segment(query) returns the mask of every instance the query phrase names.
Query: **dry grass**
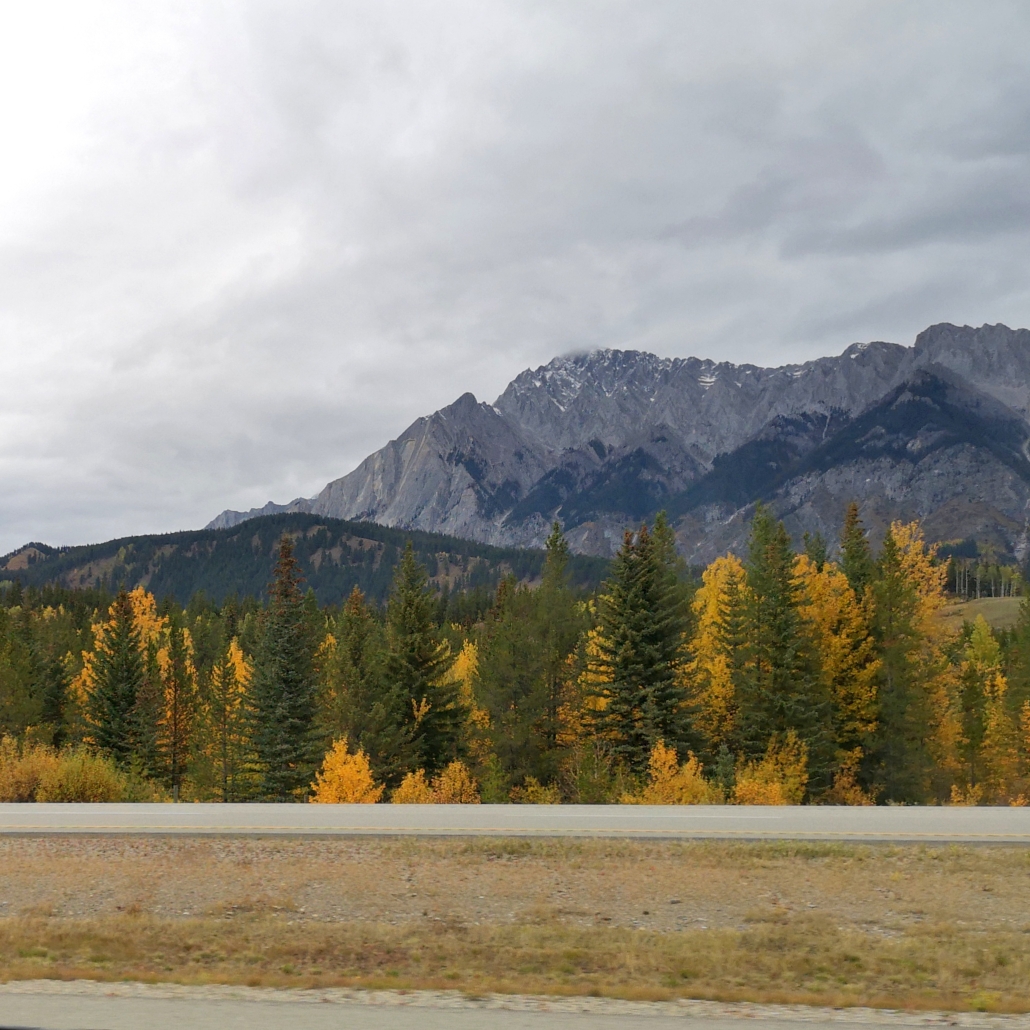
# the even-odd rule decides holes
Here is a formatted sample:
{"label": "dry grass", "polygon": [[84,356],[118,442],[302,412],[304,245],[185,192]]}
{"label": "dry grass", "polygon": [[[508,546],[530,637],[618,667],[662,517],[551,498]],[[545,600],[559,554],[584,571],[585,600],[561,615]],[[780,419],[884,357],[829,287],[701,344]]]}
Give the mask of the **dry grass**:
{"label": "dry grass", "polygon": [[1005,598],[984,598],[949,605],[940,610],[939,617],[951,628],[959,631],[965,621],[974,621],[978,615],[982,615],[993,629],[1009,629],[1016,625],[1023,597],[1007,597]]}
{"label": "dry grass", "polygon": [[0,839],[0,948],[5,978],[51,976],[289,985],[354,985],[614,995],[633,998],[691,997],[949,1008],[1030,1009],[1030,852],[1017,848],[527,840],[216,840]]}

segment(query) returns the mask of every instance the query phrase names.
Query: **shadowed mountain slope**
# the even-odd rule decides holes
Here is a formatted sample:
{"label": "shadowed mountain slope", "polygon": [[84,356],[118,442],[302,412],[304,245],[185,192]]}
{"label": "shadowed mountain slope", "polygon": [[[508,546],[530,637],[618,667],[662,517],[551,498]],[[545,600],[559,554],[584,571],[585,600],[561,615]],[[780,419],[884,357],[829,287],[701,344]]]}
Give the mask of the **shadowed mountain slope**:
{"label": "shadowed mountain slope", "polygon": [[[560,519],[576,551],[608,555],[618,547],[624,529],[666,507],[675,516],[682,549],[699,558],[716,547],[739,546],[733,525],[761,497],[792,517],[792,529],[836,535],[851,480],[877,526],[890,517],[917,517],[965,537],[963,510],[978,512],[973,521],[1010,555],[1020,550],[1025,519],[1020,435],[1030,416],[1030,332],[1001,326],[959,327],[944,324],[928,328],[911,347],[881,342],[853,345],[837,356],[773,369],[613,350],[560,358],[515,378],[492,406],[469,395],[423,419],[315,497],[244,513],[225,511],[210,526],[230,526],[241,519],[287,509],[448,533],[499,545],[541,546],[553,518]],[[891,483],[890,492],[859,488],[874,464],[873,484]],[[923,482],[932,457],[934,490]],[[935,409],[937,423],[925,422],[923,409]],[[945,503],[952,514],[937,516]]]}

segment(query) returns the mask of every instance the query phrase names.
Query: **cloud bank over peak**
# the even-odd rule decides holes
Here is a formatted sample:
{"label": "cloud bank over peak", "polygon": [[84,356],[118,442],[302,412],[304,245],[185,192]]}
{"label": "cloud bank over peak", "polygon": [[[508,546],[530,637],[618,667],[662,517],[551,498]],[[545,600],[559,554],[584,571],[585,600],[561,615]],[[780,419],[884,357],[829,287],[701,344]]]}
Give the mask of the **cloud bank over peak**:
{"label": "cloud bank over peak", "polygon": [[910,340],[931,322],[1029,324],[1030,175],[1030,13],[1022,3],[681,3],[323,2],[290,3],[29,4],[10,16],[0,68],[0,107],[9,159],[0,170],[0,337],[7,383],[0,415],[0,550],[34,538],[60,544],[200,525],[216,510],[311,494],[423,415],[467,392],[491,399],[522,369],[600,346],[773,365],[838,352],[856,339]]}

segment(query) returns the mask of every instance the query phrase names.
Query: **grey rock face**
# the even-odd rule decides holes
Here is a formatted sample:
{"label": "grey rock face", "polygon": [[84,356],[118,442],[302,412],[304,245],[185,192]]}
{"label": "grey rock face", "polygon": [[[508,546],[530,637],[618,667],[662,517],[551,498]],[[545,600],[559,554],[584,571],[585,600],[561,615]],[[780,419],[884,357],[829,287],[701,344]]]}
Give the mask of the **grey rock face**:
{"label": "grey rock face", "polygon": [[[976,328],[936,325],[921,333],[912,348],[884,342],[852,345],[840,355],[773,369],[613,350],[560,358],[515,378],[492,406],[467,395],[413,425],[347,475],[329,483],[317,497],[240,513],[224,511],[210,527],[229,526],[251,516],[294,510],[455,534],[492,544],[541,546],[553,518],[561,520],[576,551],[611,554],[621,541],[623,530],[665,507],[675,517],[684,554],[700,560],[739,545],[751,502],[765,497],[781,513],[794,533],[819,530],[832,539],[848,499],[860,498],[877,526],[892,517],[920,517],[943,533],[965,535],[964,524],[985,526],[1010,548],[1024,528],[1030,467],[992,451],[981,421],[1001,418],[1012,447],[1023,446],[1030,417],[1030,332],[997,325]],[[896,445],[873,446],[879,425],[866,426],[872,443],[850,439],[848,428],[876,409],[873,419],[891,424]],[[917,400],[902,391],[893,410],[876,408],[892,391],[913,382]],[[933,389],[962,394],[956,402],[933,400]],[[918,378],[923,369],[939,376],[932,388]]]}

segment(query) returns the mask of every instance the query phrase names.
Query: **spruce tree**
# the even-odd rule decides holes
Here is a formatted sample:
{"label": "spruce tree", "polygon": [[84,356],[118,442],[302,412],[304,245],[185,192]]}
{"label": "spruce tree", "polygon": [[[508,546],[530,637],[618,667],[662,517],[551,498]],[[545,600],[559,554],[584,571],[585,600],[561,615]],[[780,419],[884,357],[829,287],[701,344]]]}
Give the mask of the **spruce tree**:
{"label": "spruce tree", "polygon": [[746,569],[748,590],[745,608],[745,633],[738,691],[740,745],[747,758],[759,759],[773,740],[781,739],[792,729],[808,748],[810,777],[817,788],[829,774],[832,761],[831,705],[815,666],[812,644],[800,612],[800,591],[793,574],[794,553],[783,523],[777,521],[759,504],[753,518]]}
{"label": "spruce tree", "polygon": [[111,621],[94,651],[92,672],[94,683],[87,700],[87,711],[94,743],[99,750],[109,755],[123,768],[131,765],[134,749],[133,711],[145,679],[145,670],[139,632],[136,625],[130,598],[123,590],[116,597],[110,608]]}
{"label": "spruce tree", "polygon": [[54,654],[43,652],[39,657],[38,671],[39,675],[38,685],[40,704],[40,718],[45,726],[49,726],[54,732],[53,740],[56,747],[61,747],[65,742],[67,735],[65,716],[68,703],[68,690],[71,685],[71,678],[68,674],[68,668],[63,659]]}
{"label": "spruce tree", "polygon": [[569,546],[559,523],[555,522],[546,543],[546,557],[541,586],[535,598],[533,635],[542,645],[541,663],[545,712],[537,731],[544,737],[543,747],[551,765],[534,773],[541,780],[549,779],[555,771],[556,751],[561,709],[567,699],[570,686],[569,656],[575,651],[578,640],[585,627],[568,582]]}
{"label": "spruce tree", "polygon": [[317,744],[315,723],[317,682],[314,665],[315,647],[300,586],[301,577],[289,538],[283,536],[257,649],[250,700],[253,750],[259,777],[259,793],[268,800],[287,801],[302,798],[311,782],[317,760]]}
{"label": "spruce tree", "polygon": [[160,743],[165,775],[172,792],[173,800],[178,800],[189,757],[197,702],[196,685],[185,632],[177,619],[173,619],[169,632],[168,659],[162,678],[164,703],[160,723]]}
{"label": "spruce tree", "polygon": [[671,563],[673,559],[663,527],[656,541],[644,525],[635,536],[627,531],[623,545],[616,557],[601,605],[601,636],[599,642],[604,662],[610,671],[611,681],[604,688],[604,705],[597,717],[599,731],[610,741],[615,757],[636,774],[645,770],[653,746],[661,739],[672,748],[683,749],[690,741],[685,707],[686,697],[680,675],[686,629],[682,600]]}
{"label": "spruce tree", "polygon": [[857,501],[851,501],[848,506],[840,538],[841,560],[841,567],[857,597],[861,600],[864,596],[865,590],[874,577],[875,566],[860,515]]}
{"label": "spruce tree", "polygon": [[817,571],[822,572],[828,557],[828,553],[826,541],[820,532],[813,534],[806,531],[803,537],[804,552],[816,567]]}
{"label": "spruce tree", "polygon": [[549,694],[548,688],[545,633],[539,609],[540,591],[531,591],[509,574],[498,586],[495,602],[486,617],[479,643],[479,680],[482,702],[490,716],[489,736],[506,789],[523,781],[529,775],[543,780],[550,772],[543,767],[548,743],[542,731],[547,725]]}
{"label": "spruce tree", "polygon": [[445,682],[445,675],[452,663],[449,645],[441,638],[434,619],[435,603],[427,587],[427,571],[416,559],[410,539],[396,570],[387,612],[388,648],[385,663],[385,707],[400,731],[392,768],[386,772],[389,783],[413,768],[423,768],[428,775],[435,775],[459,755],[464,714],[458,702],[457,685]]}
{"label": "spruce tree", "polygon": [[892,532],[888,529],[877,564],[871,591],[873,606],[872,629],[881,662],[878,689],[878,722],[870,759],[872,778],[883,787],[883,801],[923,803],[929,794],[929,776],[932,763],[927,740],[932,719],[927,697],[918,681],[916,663],[919,637],[915,624],[917,595],[902,566],[900,550]]}

